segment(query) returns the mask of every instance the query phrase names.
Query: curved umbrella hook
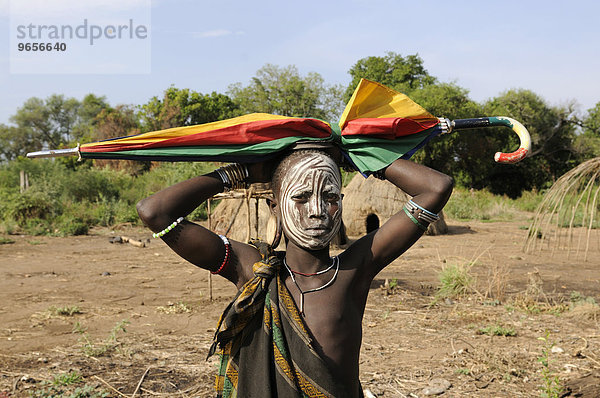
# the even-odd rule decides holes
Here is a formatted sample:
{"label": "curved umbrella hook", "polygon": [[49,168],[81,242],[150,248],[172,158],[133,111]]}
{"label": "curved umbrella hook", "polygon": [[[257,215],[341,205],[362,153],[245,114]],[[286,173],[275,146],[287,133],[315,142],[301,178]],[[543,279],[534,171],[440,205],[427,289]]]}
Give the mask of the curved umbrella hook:
{"label": "curved umbrella hook", "polygon": [[499,163],[511,164],[516,163],[524,159],[529,153],[531,149],[531,139],[528,131],[521,123],[514,119],[502,116],[496,117],[489,117],[466,119],[457,119],[450,122],[450,132],[453,130],[468,129],[486,127],[503,126],[511,128],[519,137],[520,141],[520,146],[516,151],[509,153],[497,152],[494,157],[495,161]]}

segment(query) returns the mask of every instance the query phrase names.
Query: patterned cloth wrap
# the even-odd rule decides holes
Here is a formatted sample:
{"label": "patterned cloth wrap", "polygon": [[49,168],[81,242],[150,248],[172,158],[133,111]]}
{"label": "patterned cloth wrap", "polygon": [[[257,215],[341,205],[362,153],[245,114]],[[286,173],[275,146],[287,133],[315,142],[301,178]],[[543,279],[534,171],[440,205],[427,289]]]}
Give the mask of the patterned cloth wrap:
{"label": "patterned cloth wrap", "polygon": [[345,387],[336,381],[323,360],[313,348],[312,341],[306,326],[279,272],[281,268],[282,261],[268,244],[257,241],[249,242],[258,249],[263,259],[253,265],[255,276],[243,286],[221,316],[209,353],[209,357],[219,349],[221,359],[215,385],[218,397],[344,397],[351,396]]}

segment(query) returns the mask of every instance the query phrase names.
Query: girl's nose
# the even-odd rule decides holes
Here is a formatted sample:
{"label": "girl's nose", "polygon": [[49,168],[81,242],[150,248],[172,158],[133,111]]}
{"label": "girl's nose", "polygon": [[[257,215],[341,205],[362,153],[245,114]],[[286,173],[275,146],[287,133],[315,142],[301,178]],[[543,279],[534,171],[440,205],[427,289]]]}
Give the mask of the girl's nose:
{"label": "girl's nose", "polygon": [[324,208],[323,201],[316,195],[314,195],[311,199],[308,204],[309,217],[318,218],[323,218],[324,216],[323,210]]}

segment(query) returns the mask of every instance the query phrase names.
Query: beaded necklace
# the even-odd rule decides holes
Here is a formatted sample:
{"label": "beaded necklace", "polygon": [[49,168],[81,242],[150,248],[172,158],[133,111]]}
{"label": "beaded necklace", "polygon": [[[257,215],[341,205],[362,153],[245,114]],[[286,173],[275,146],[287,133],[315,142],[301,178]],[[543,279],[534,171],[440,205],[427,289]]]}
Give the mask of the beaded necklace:
{"label": "beaded necklace", "polygon": [[331,279],[328,282],[321,286],[316,288],[303,291],[298,284],[294,275],[294,273],[289,267],[284,257],[283,263],[297,289],[299,290],[300,294],[300,303],[299,305],[301,314],[304,315],[304,295],[310,293],[322,290],[326,288],[332,284],[336,280],[339,270],[339,261],[338,256],[334,256],[332,260],[332,265],[328,269],[321,272],[321,274],[331,269],[335,264],[335,272]]}

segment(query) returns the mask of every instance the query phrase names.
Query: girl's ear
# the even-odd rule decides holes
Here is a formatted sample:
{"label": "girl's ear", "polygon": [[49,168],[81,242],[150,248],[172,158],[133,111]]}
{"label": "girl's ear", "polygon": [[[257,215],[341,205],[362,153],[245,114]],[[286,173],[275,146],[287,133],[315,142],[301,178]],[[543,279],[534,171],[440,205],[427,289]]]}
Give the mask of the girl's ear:
{"label": "girl's ear", "polygon": [[266,201],[270,211],[273,216],[277,217],[277,203],[276,199],[272,198],[267,198]]}

